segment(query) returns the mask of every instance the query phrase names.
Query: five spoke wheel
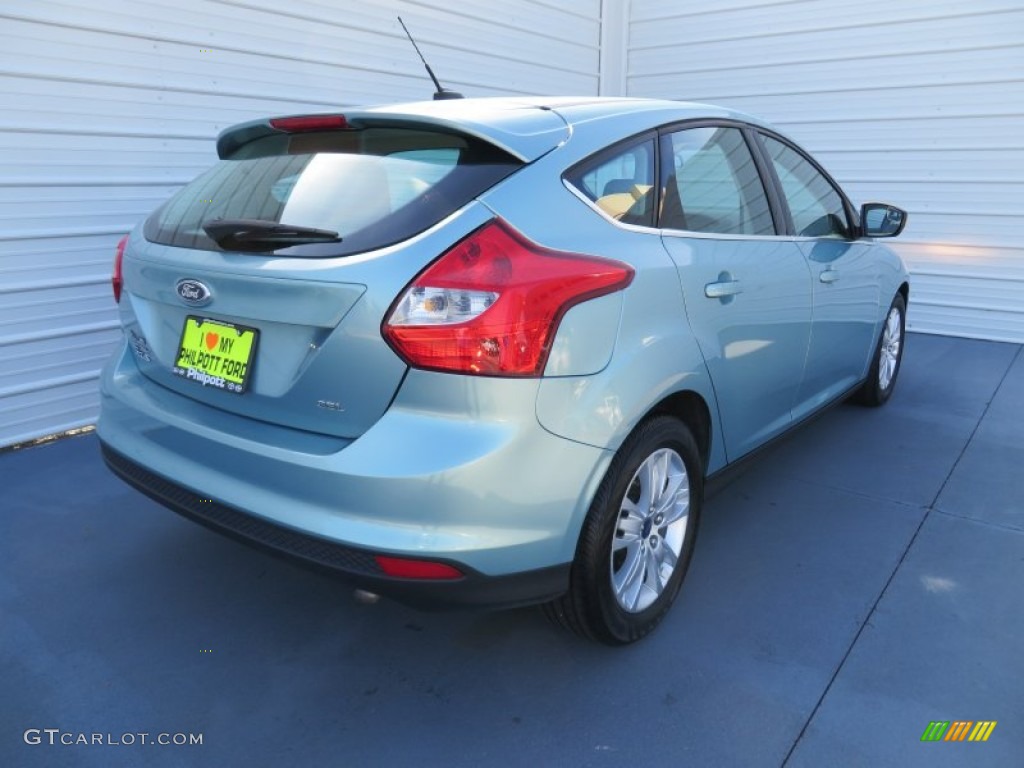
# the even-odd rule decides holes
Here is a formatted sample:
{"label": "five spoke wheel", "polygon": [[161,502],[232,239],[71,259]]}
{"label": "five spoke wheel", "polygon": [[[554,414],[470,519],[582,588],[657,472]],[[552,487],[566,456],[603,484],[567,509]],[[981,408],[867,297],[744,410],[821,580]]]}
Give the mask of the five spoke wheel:
{"label": "five spoke wheel", "polygon": [[651,454],[636,470],[620,504],[619,517],[611,548],[611,581],[616,600],[625,611],[636,613],[645,610],[662,594],[676,568],[687,528],[690,502],[690,486],[685,464],[677,452],[669,448],[662,448]]}
{"label": "five spoke wheel", "polygon": [[885,403],[893,392],[900,367],[904,346],[906,300],[900,292],[894,296],[884,320],[878,339],[877,346],[869,374],[856,394],[856,399],[863,404],[871,406],[879,406]]}
{"label": "five spoke wheel", "polygon": [[902,316],[898,307],[893,306],[890,310],[886,320],[881,341],[879,357],[878,378],[879,387],[883,390],[887,390],[894,377],[899,359],[902,345]]}
{"label": "five spoke wheel", "polygon": [[667,414],[654,415],[637,426],[617,452],[597,492],[584,523],[570,575],[569,592],[544,606],[551,619],[585,636],[613,645],[632,643],[647,635],[659,624],[675,600],[692,557],[703,497],[703,461],[700,449],[687,423]]}

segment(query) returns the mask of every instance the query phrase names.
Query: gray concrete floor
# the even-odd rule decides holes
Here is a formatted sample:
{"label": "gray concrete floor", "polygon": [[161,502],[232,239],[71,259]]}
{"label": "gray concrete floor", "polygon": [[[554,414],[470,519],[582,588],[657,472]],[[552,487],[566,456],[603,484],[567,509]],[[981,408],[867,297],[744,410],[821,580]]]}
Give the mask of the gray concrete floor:
{"label": "gray concrete floor", "polygon": [[[895,398],[882,410],[841,405],[767,451],[708,502],[693,567],[676,606],[655,636],[619,651],[591,645],[553,629],[534,609],[492,614],[421,613],[393,604],[357,605],[339,582],[264,555],[190,524],[126,487],[104,470],[93,435],[0,455],[0,766],[393,766],[418,765],[475,766],[1021,766],[1024,757],[1024,355],[1016,345],[911,335]],[[202,733],[203,746],[77,745],[25,745],[22,734],[31,728],[90,734]],[[919,738],[931,720],[997,720],[987,743],[922,743]]]}

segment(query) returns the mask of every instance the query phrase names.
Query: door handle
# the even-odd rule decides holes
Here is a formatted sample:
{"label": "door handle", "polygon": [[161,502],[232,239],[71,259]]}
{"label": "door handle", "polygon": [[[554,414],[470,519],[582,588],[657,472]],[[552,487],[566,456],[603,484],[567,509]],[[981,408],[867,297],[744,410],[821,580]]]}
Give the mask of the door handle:
{"label": "door handle", "polygon": [[834,269],[830,268],[821,272],[819,276],[820,282],[828,284],[836,282],[840,279],[840,273]]}
{"label": "door handle", "polygon": [[707,284],[704,291],[707,298],[717,298],[721,299],[733,296],[742,292],[742,287],[740,282],[736,280],[720,280],[720,281]]}

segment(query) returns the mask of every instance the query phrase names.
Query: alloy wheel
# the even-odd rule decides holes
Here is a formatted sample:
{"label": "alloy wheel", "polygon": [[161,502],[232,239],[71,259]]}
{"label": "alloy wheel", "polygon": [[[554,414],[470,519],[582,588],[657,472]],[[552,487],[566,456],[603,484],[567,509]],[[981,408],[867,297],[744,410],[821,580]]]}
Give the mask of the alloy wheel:
{"label": "alloy wheel", "polygon": [[888,315],[883,333],[878,370],[879,386],[883,391],[888,389],[894,377],[902,343],[902,331],[901,316],[898,308],[892,307]]}
{"label": "alloy wheel", "polygon": [[664,591],[677,566],[688,524],[690,504],[690,484],[684,461],[674,449],[662,448],[651,454],[637,469],[621,502],[619,516],[613,537],[610,556],[612,589],[618,604],[627,612],[638,613],[651,606]]}

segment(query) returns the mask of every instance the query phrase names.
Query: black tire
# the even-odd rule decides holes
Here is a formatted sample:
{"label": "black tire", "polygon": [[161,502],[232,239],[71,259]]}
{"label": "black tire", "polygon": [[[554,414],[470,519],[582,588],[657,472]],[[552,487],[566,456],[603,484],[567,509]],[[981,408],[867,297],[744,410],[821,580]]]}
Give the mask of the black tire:
{"label": "black tire", "polygon": [[[905,325],[906,303],[902,293],[896,293],[879,333],[879,338],[875,348],[871,367],[867,378],[853,398],[861,404],[872,407],[880,406],[887,402],[895,387],[902,360],[905,343]],[[891,368],[891,374],[887,378],[882,376],[884,361],[889,354],[893,354],[893,345],[888,341],[889,321],[894,312],[898,315],[899,337],[896,341],[896,348],[894,352],[895,361]]]}
{"label": "black tire", "polygon": [[[684,423],[670,416],[655,416],[640,424],[620,448],[598,490],[584,522],[571,570],[569,592],[542,607],[547,615],[554,622],[588,638],[610,645],[624,645],[641,639],[658,626],[676,598],[692,556],[703,500],[703,465],[695,439]],[[648,504],[647,519],[641,512],[645,481],[648,487],[662,487],[654,498],[669,501]],[[683,467],[690,499],[683,522],[681,485]],[[639,472],[641,467],[658,469],[664,463],[664,484],[658,476]],[[617,589],[613,586],[613,577],[624,583]],[[632,609],[625,608],[622,601],[633,601]],[[663,568],[674,568],[664,580]],[[613,538],[619,546],[613,556]],[[622,508],[629,503],[635,513]],[[630,594],[636,584],[636,597]]]}

